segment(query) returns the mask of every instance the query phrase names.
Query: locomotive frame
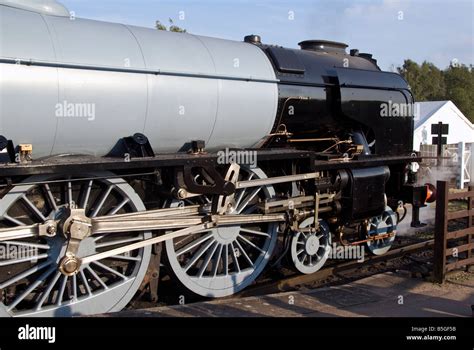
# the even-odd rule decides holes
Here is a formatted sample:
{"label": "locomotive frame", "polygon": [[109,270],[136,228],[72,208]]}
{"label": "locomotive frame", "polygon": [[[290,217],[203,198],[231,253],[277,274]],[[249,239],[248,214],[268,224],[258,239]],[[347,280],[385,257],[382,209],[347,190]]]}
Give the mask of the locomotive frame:
{"label": "locomotive frame", "polygon": [[[81,266],[87,266],[96,261],[131,252],[137,249],[158,245],[168,240],[189,236],[206,229],[213,229],[230,225],[268,223],[280,225],[279,237],[290,237],[299,232],[317,232],[321,229],[319,225],[303,229],[300,224],[312,217],[313,222],[320,222],[321,218],[332,220],[347,210],[340,195],[342,189],[329,182],[334,180],[335,175],[358,169],[388,167],[405,172],[407,164],[419,161],[419,157],[409,156],[361,157],[361,159],[319,160],[317,152],[288,149],[260,149],[245,150],[258,152],[257,164],[270,173],[272,168],[281,169],[300,169],[293,174],[273,176],[263,179],[241,181],[229,178],[229,172],[240,171],[236,163],[223,166],[217,163],[217,153],[206,153],[200,141],[191,143],[201,146],[187,153],[126,158],[81,156],[59,157],[43,160],[26,161],[21,164],[6,163],[1,166],[3,194],[18,186],[24,186],[26,177],[49,174],[61,178],[60,182],[69,183],[75,178],[79,181],[100,180],[100,177],[83,178],[86,173],[107,172],[105,178],[118,178],[129,183],[143,179],[155,189],[144,197],[157,197],[156,187],[162,186],[162,174],[173,174],[174,182],[167,182],[167,197],[181,201],[201,195],[211,196],[213,204],[211,211],[202,212],[200,206],[145,210],[135,213],[88,218],[83,209],[75,209],[74,204],[66,205],[68,214],[57,220],[48,220],[43,223],[9,229],[0,229],[1,242],[17,241],[26,237],[51,237],[59,235],[68,240],[68,249],[58,261],[58,268],[62,276],[76,276],[81,270]],[[306,195],[300,193],[286,197],[277,196],[261,203],[261,212],[257,215],[234,214],[219,209],[219,205],[228,204],[237,190],[243,188],[260,188],[264,186],[283,186],[288,189],[294,183],[310,189]],[[139,241],[79,258],[75,254],[81,241],[102,233],[141,232],[146,230],[156,232]],[[408,195],[403,199],[409,202],[417,195],[420,203],[424,203],[425,189],[409,184],[398,190]],[[193,181],[193,169],[207,170],[217,186],[201,186]],[[393,231],[366,238],[375,241],[390,238],[396,233],[394,224]],[[159,257],[150,261],[149,271],[159,271],[160,261]],[[123,140],[147,140],[144,135]],[[392,176],[396,178],[402,176],[392,169]],[[276,254],[286,254],[283,246]],[[368,241],[361,238],[359,244],[364,244]],[[47,186],[46,181],[36,185]],[[391,205],[401,206],[392,200]],[[149,276],[144,279],[149,281],[153,279]],[[134,146],[142,149],[143,144]],[[175,230],[168,233],[163,230]],[[174,188],[179,183],[182,187]],[[358,201],[363,198],[354,198]]]}

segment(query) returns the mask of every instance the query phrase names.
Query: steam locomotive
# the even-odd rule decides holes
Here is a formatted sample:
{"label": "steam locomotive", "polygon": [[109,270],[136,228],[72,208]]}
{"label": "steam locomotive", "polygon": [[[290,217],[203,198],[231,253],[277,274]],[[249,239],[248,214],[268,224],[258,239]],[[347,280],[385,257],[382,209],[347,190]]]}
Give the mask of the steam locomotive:
{"label": "steam locomotive", "polygon": [[429,187],[417,183],[415,167],[420,158],[413,151],[413,114],[387,117],[379,112],[384,104],[412,105],[414,100],[406,81],[396,73],[381,71],[372,55],[348,49],[346,44],[320,40],[302,41],[299,50],[264,44],[258,35],[250,35],[240,42],[76,18],[65,7],[53,0],[0,0],[0,254],[0,316],[71,316],[119,311],[144,290],[156,301],[159,276],[163,269],[190,293],[212,298],[232,295],[253,284],[266,267],[286,266],[306,275],[320,269],[326,262],[333,246],[364,246],[372,254],[385,254],[394,241],[398,224],[406,212],[405,203],[413,204],[413,225],[419,224],[418,209],[432,199]]}

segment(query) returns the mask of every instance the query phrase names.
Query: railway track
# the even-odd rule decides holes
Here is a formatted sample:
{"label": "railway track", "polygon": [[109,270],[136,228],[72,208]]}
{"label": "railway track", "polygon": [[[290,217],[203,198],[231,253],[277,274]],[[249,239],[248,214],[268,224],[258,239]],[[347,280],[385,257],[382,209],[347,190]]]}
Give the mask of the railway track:
{"label": "railway track", "polygon": [[[421,262],[425,263],[431,259],[431,253],[430,249],[434,244],[434,239],[429,239],[415,242],[405,237],[406,242],[398,243],[401,245],[380,256],[365,256],[363,263],[354,260],[342,262],[333,260],[324,268],[312,274],[304,275],[286,271],[280,273],[280,276],[273,275],[269,275],[262,279],[254,285],[239,293],[222,299],[233,299],[264,295],[295,290],[309,289],[332,285],[343,284],[372,275],[392,270],[407,269],[410,264],[419,264]],[[179,299],[168,296],[165,290],[164,295],[160,293],[160,300],[158,306],[171,306],[179,304]],[[145,310],[151,308],[158,307],[156,303],[140,302],[136,302],[127,309],[132,310]],[[207,300],[202,298],[193,298],[186,297],[186,304],[190,304]],[[170,291],[176,296],[175,284],[169,286]],[[415,259],[411,258],[418,254],[429,256],[419,256]]]}
{"label": "railway track", "polygon": [[[386,263],[399,258],[426,250],[434,245],[434,239],[424,241],[405,245],[395,249],[391,250],[384,255],[380,256],[366,256],[363,263],[354,260],[341,263],[335,263],[320,270],[315,273],[307,275],[292,275],[279,280],[257,285],[239,294],[242,297],[288,291],[296,289],[299,287],[309,285],[317,286],[319,282],[323,282],[332,276],[340,276],[339,282],[343,283],[344,281],[357,279],[357,276],[353,274],[354,270],[361,269],[365,269],[378,263]],[[350,272],[351,277],[343,275]],[[367,274],[374,274],[374,271]],[[390,269],[389,265],[387,268]]]}

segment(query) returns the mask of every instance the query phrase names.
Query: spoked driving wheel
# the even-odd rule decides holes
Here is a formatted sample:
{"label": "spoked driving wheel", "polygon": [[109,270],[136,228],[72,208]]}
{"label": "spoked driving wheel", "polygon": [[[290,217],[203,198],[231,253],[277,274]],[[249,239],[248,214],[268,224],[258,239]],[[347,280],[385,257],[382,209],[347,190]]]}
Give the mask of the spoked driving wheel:
{"label": "spoked driving wheel", "polygon": [[380,239],[375,240],[371,240],[366,243],[368,249],[371,254],[376,255],[383,255],[389,251],[395,239],[397,224],[397,218],[395,214],[390,207],[386,207],[386,208],[382,215],[371,218],[368,222],[367,227],[367,238],[378,236],[385,237]]}
{"label": "spoked driving wheel", "polygon": [[[83,315],[119,311],[131,300],[141,283],[149,263],[151,247],[146,247],[83,265],[77,274],[67,276],[59,271],[58,264],[66,252],[67,238],[59,232],[49,237],[38,237],[0,242],[0,250],[8,254],[0,258],[0,289],[2,296],[0,307],[0,316],[62,316]],[[0,228],[5,228],[43,223],[47,220],[61,220],[69,207],[84,208],[88,217],[111,215],[145,210],[142,201],[129,184],[122,179],[107,178],[111,173],[87,174],[81,178],[64,179],[52,176],[34,176],[25,180],[25,184],[14,187],[0,200]],[[90,236],[80,242],[77,256],[82,257],[120,247],[152,236],[148,231],[137,233],[113,233]],[[102,177],[94,180],[86,178]]]}
{"label": "spoked driving wheel", "polygon": [[[323,220],[319,220],[319,229],[308,232],[296,232],[291,240],[290,252],[292,261],[296,269],[303,274],[311,274],[321,269],[326,262],[331,252],[331,233],[328,224]],[[307,228],[314,225],[314,217],[309,217],[300,224],[300,229]]]}
{"label": "spoked driving wheel", "polygon": [[[196,294],[207,297],[224,297],[238,292],[252,283],[260,274],[269,260],[275,245],[277,236],[277,224],[273,223],[255,224],[248,224],[225,226],[202,231],[196,234],[182,238],[166,241],[165,247],[168,261],[173,274],[188,290]],[[228,214],[260,214],[258,203],[275,196],[272,186],[257,187],[237,190],[234,203],[229,206]],[[201,196],[180,202],[173,203],[173,205],[186,205],[201,204],[204,210],[211,210],[211,199],[205,196]],[[240,180],[248,180],[266,177],[262,170],[240,168]]]}

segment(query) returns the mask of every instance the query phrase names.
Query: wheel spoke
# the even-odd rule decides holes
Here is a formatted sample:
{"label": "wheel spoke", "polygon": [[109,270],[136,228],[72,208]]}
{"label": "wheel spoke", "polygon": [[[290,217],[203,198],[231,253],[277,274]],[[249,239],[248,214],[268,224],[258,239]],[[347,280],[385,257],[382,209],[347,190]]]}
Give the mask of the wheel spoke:
{"label": "wheel spoke", "polygon": [[49,185],[47,184],[46,184],[43,186],[46,192],[47,196],[46,196],[48,199],[50,203],[51,207],[54,211],[57,211],[58,209],[58,207],[55,200]]}
{"label": "wheel spoke", "polygon": [[43,263],[35,266],[19,274],[0,284],[0,289],[3,289],[7,287],[12,284],[17,282],[44,268],[44,267],[48,266],[52,264],[52,261],[47,261]]}
{"label": "wheel spoke", "polygon": [[316,258],[316,261],[320,261],[324,256],[325,252],[323,249],[323,252],[320,253],[319,249],[318,251],[314,257]]}
{"label": "wheel spoke", "polygon": [[251,214],[258,210],[258,205],[256,204],[252,204],[254,205],[248,206],[240,213],[243,214]]}
{"label": "wheel spoke", "polygon": [[[238,196],[236,201],[235,206],[237,208],[242,200],[245,194],[247,189],[245,188],[243,189],[241,189]],[[247,178],[245,181],[249,181],[254,177],[254,173],[251,173]]]}
{"label": "wheel spoke", "polygon": [[68,181],[67,184],[67,203],[72,205],[73,201],[72,184],[71,181]]}
{"label": "wheel spoke", "polygon": [[237,238],[240,238],[241,239],[249,245],[256,249],[262,253],[264,254],[266,252],[252,242],[247,239],[243,236],[239,234]]}
{"label": "wheel spoke", "polygon": [[185,253],[201,244],[206,241],[212,237],[213,237],[213,233],[211,232],[206,235],[205,235],[194,241],[193,241],[187,245],[176,252],[176,255],[177,257]]}
{"label": "wheel spoke", "polygon": [[231,255],[238,273],[242,272],[241,271],[239,263],[237,257],[235,253],[235,248],[232,242],[230,244],[232,252],[232,254]]}
{"label": "wheel spoke", "polygon": [[256,235],[268,237],[272,237],[266,232],[265,232],[254,230],[243,228],[241,228],[241,231],[244,232]]}
{"label": "wheel spoke", "polygon": [[75,301],[77,300],[77,275],[73,275],[72,278],[72,300]]}
{"label": "wheel spoke", "polygon": [[49,297],[52,290],[55,285],[61,276],[62,274],[59,272],[56,273],[56,274],[49,283],[47,289],[43,292],[41,297],[39,301],[37,302],[35,306],[35,310],[40,310],[42,306],[48,297]]}
{"label": "wheel spoke", "polygon": [[224,256],[223,254],[224,260],[223,258],[224,270],[226,277],[229,273],[228,264],[229,266],[228,255],[228,245],[225,245],[224,250]]}
{"label": "wheel spoke", "polygon": [[235,204],[235,208],[238,208],[242,200],[245,195],[246,191],[245,187],[244,189],[241,189],[237,197]]}
{"label": "wheel spoke", "polygon": [[96,217],[102,208],[105,203],[107,199],[114,187],[114,185],[109,185],[107,189],[102,196],[97,205],[90,216],[92,218]]}
{"label": "wheel spoke", "polygon": [[86,209],[87,209],[87,205],[89,200],[90,195],[93,183],[93,180],[90,180],[87,185],[86,192],[83,197],[81,205],[81,208]]}
{"label": "wheel spoke", "polygon": [[235,240],[235,242],[238,247],[243,254],[246,259],[249,263],[251,267],[254,267],[254,264],[246,252],[238,241],[239,240]]}
{"label": "wheel spoke", "polygon": [[125,198],[122,202],[113,209],[107,214],[108,216],[113,215],[114,215],[123,208],[126,204],[130,202],[130,200],[129,198]]}
{"label": "wheel spoke", "polygon": [[50,246],[45,244],[39,244],[30,242],[12,241],[4,241],[1,243],[8,245],[26,246],[29,247],[37,249],[49,250],[50,248]]}
{"label": "wheel spoke", "polygon": [[255,198],[262,188],[263,187],[257,187],[259,188],[254,189],[248,197],[246,197],[236,210],[236,211],[239,215],[251,201]]}
{"label": "wheel spoke", "polygon": [[183,270],[188,271],[198,260],[214,243],[216,241],[212,240],[211,240],[208,242],[198,250],[198,252],[194,254],[194,256],[188,262],[185,266]]}
{"label": "wheel spoke", "polygon": [[304,253],[302,260],[303,265],[304,264],[308,256],[308,254]]}
{"label": "wheel spoke", "polygon": [[116,255],[114,256],[108,257],[108,259],[114,259],[128,261],[141,261],[141,256],[130,256],[120,255]]}
{"label": "wheel spoke", "polygon": [[108,289],[108,287],[103,281],[90,266],[86,266],[86,268],[100,285],[105,289]]}
{"label": "wheel spoke", "polygon": [[86,289],[88,294],[91,295],[92,295],[92,291],[90,287],[86,277],[84,273],[84,270],[81,270],[80,273],[81,278],[83,282],[84,286]]}
{"label": "wheel spoke", "polygon": [[0,261],[0,267],[7,266],[15,264],[17,264],[29,261],[38,260],[44,259],[48,257],[48,254],[40,254],[42,255],[38,255],[30,257],[26,257],[18,259],[8,260]]}
{"label": "wheel spoke", "polygon": [[214,240],[212,247],[207,254],[205,259],[198,273],[198,277],[202,277],[207,268],[208,267],[212,257],[214,254],[219,244],[215,241]]}
{"label": "wheel spoke", "polygon": [[33,283],[20,295],[11,303],[8,306],[7,311],[11,311],[13,309],[27,296],[42,283],[43,283],[45,279],[47,279],[52,272],[56,270],[56,266],[52,266],[47,270]]}
{"label": "wheel spoke", "polygon": [[9,215],[5,214],[4,213],[3,218],[19,226],[26,226],[26,224],[22,222],[21,221],[11,217]]}
{"label": "wheel spoke", "polygon": [[223,248],[223,245],[219,244],[219,249],[216,256],[214,260],[213,270],[212,273],[213,277],[216,277],[218,270],[219,264],[221,260],[221,256]]}
{"label": "wheel spoke", "polygon": [[23,194],[21,198],[24,200],[24,201],[37,216],[37,217],[43,221],[46,221],[46,218],[31,201],[27,198],[26,194]]}
{"label": "wheel spoke", "polygon": [[103,269],[108,271],[125,280],[126,280],[129,278],[124,275],[113,269],[103,264],[98,261],[97,261],[92,262],[92,263],[102,268]]}
{"label": "wheel spoke", "polygon": [[58,295],[56,303],[57,306],[61,305],[62,301],[64,297],[64,293],[65,291],[68,278],[68,276],[63,275],[59,291],[58,290]]}

